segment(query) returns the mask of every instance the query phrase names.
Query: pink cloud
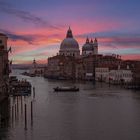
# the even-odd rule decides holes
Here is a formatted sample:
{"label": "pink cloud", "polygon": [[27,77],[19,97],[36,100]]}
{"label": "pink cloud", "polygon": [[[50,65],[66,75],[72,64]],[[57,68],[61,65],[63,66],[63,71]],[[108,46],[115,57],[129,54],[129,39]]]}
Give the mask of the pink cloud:
{"label": "pink cloud", "polygon": [[125,54],[127,55],[122,55],[122,59],[127,60],[140,60],[140,54]]}

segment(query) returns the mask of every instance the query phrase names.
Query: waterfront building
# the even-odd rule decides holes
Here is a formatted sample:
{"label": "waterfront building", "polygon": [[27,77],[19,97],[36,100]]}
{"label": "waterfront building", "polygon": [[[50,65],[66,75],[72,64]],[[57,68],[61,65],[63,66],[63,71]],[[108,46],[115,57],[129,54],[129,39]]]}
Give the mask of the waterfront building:
{"label": "waterfront building", "polygon": [[96,75],[95,73],[96,79],[96,81],[103,82],[107,82],[108,80],[109,71],[109,67],[96,67],[95,69]]}
{"label": "waterfront building", "polygon": [[125,67],[129,65],[129,69],[132,71],[133,75],[132,74],[133,77],[133,81],[131,82],[135,85],[139,85],[140,87],[140,61],[132,60],[128,60],[124,61],[124,63]]}
{"label": "waterfront building", "polygon": [[97,64],[99,65],[95,68],[96,74],[96,80],[98,81],[110,83],[115,84],[129,83],[132,82],[132,77],[133,75],[132,70],[131,70],[129,65],[125,65],[125,64],[122,60],[117,57],[114,57],[114,55],[112,56],[104,56],[100,59],[100,63]]}
{"label": "waterfront building", "polygon": [[71,56],[59,55],[56,56],[48,58],[47,74],[46,72],[45,77],[59,79],[74,79],[75,77],[75,58]]}
{"label": "waterfront building", "polygon": [[108,79],[110,79],[110,83],[115,84],[124,84],[132,82],[132,71],[129,69],[124,69],[118,68],[118,70],[110,70],[109,73],[108,77],[109,75]]}
{"label": "waterfront building", "polygon": [[83,64],[83,59],[77,59],[75,66],[75,79],[81,80],[85,80],[85,74],[86,76],[85,71],[85,66]]}
{"label": "waterfront building", "polygon": [[7,43],[8,37],[4,34],[0,33],[0,101],[5,97],[8,95],[8,88],[9,72],[9,63],[8,56]]}
{"label": "waterfront building", "polygon": [[117,58],[117,55],[107,55],[100,57],[100,58],[98,62],[98,66],[96,66],[95,71],[95,76],[97,81],[106,82],[110,81],[109,80],[109,74],[110,70],[117,70],[118,66],[119,65],[123,62],[121,60],[118,56]]}
{"label": "waterfront building", "polygon": [[100,60],[102,56],[102,55],[97,54],[99,55],[94,54],[96,55],[89,55],[82,57],[83,64],[85,76],[84,79],[87,80],[93,80],[95,77],[95,68],[97,67]]}
{"label": "waterfront building", "polygon": [[105,82],[109,83],[109,82],[113,84],[117,84],[128,83],[132,82],[132,71],[129,69],[110,69],[107,67],[105,68],[96,68],[96,80],[100,82]]}

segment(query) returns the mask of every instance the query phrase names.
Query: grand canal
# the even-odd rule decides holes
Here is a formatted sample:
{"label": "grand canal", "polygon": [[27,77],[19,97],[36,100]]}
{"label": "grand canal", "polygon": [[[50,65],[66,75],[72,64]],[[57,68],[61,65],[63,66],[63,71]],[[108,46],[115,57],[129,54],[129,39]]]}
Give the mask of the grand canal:
{"label": "grand canal", "polygon": [[[105,84],[97,83],[95,87],[91,82],[81,82],[77,83],[70,81],[58,81],[45,79],[41,77],[28,77],[20,75],[15,72],[19,79],[26,78],[35,88],[35,97],[32,95],[28,97],[24,97],[14,98],[10,97],[8,101],[9,103],[7,111],[10,117],[5,123],[1,123],[0,130],[0,140],[140,140],[140,92],[136,91],[128,90],[123,89],[118,86],[109,86]],[[54,87],[59,86],[74,86],[72,85],[80,87],[80,92],[71,93],[73,92],[61,93],[62,92],[55,93],[53,90]],[[27,106],[27,124],[25,129],[25,123],[24,104],[28,105]],[[33,104],[33,117],[31,122],[31,109],[30,104],[32,100]],[[16,109],[16,113],[12,114],[12,106],[14,111],[16,104],[19,107]]]}

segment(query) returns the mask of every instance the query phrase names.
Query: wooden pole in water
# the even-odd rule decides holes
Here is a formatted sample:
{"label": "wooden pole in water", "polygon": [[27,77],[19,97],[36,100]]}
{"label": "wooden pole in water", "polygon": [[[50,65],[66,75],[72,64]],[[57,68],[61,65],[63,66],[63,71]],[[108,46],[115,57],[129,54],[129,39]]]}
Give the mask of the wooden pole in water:
{"label": "wooden pole in water", "polygon": [[26,103],[25,105],[25,109],[24,107],[25,111],[24,109],[25,113],[25,130],[27,130],[27,112]]}
{"label": "wooden pole in water", "polygon": [[33,98],[35,98],[35,87],[33,87]]}
{"label": "wooden pole in water", "polygon": [[17,97],[17,114],[18,116],[19,108],[18,99],[18,95]]}
{"label": "wooden pole in water", "polygon": [[12,105],[12,123],[14,119],[14,107]]}
{"label": "wooden pole in water", "polygon": [[31,126],[33,123],[33,102],[31,100]]}
{"label": "wooden pole in water", "polygon": [[21,98],[21,114],[23,114],[23,106],[22,95]]}
{"label": "wooden pole in water", "polygon": [[15,121],[16,119],[16,103],[15,105]]}

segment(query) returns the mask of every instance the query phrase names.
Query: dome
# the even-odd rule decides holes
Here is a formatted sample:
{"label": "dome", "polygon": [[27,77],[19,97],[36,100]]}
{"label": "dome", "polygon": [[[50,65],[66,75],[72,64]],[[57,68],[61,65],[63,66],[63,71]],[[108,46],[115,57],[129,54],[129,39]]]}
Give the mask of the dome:
{"label": "dome", "polygon": [[65,56],[71,55],[69,56],[73,55],[71,56],[76,56],[76,57],[80,55],[79,45],[77,41],[73,38],[72,30],[70,28],[70,26],[67,32],[66,37],[62,42],[60,46],[59,54],[62,55],[67,55]]}
{"label": "dome", "polygon": [[77,41],[73,38],[65,38],[62,42],[60,46],[60,50],[78,50],[79,52],[79,45]]}

